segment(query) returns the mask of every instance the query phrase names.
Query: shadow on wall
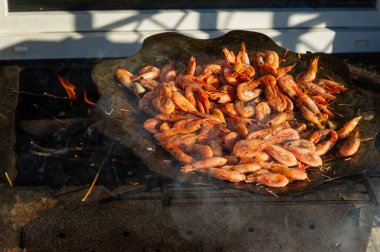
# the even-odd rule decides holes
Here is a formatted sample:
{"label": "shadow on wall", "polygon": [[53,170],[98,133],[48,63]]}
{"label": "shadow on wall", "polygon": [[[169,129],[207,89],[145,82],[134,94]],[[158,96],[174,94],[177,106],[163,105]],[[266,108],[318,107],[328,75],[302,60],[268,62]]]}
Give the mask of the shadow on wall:
{"label": "shadow on wall", "polygon": [[[181,30],[184,22],[188,22],[190,12],[183,9],[183,15],[179,18],[173,18],[174,24],[167,25],[156,18],[156,15],[161,11],[155,10],[140,15],[138,11],[136,15],[102,26],[95,28],[92,14],[87,11],[88,18],[76,19],[75,27],[78,32],[74,35],[70,34],[69,37],[62,39],[53,33],[47,33],[41,34],[42,40],[26,40],[20,43],[9,46],[0,50],[0,57],[3,59],[9,59],[9,55],[14,55],[13,59],[37,58],[35,59],[48,58],[113,58],[130,56],[139,50],[144,39],[148,36],[158,33],[157,31],[141,31],[140,29],[147,21],[159,27],[164,31],[178,31],[199,38],[214,38],[222,35],[230,30],[217,30],[218,24],[219,13],[210,11],[204,12],[198,10],[199,22],[199,29],[194,31],[185,31]],[[317,14],[311,19],[294,25],[294,20],[291,20],[292,15],[285,16],[282,12],[273,12],[272,27],[286,27],[270,31],[273,33],[267,35],[271,37],[274,41],[283,47],[294,51],[296,50],[304,52],[303,48],[308,48],[315,52],[320,50],[322,42],[323,51],[331,51],[335,47],[334,42],[335,36],[323,41],[317,39],[310,42],[310,38],[306,40],[304,35],[315,28],[305,28],[319,25],[330,22],[323,15]],[[107,31],[118,29],[127,25],[133,25],[133,32],[117,32],[107,33]],[[224,22],[227,27],[232,18],[236,19],[231,13]],[[242,21],[242,29],[253,30],[248,27]],[[87,32],[89,27],[92,32]],[[318,30],[316,30],[316,36],[318,36]]]}

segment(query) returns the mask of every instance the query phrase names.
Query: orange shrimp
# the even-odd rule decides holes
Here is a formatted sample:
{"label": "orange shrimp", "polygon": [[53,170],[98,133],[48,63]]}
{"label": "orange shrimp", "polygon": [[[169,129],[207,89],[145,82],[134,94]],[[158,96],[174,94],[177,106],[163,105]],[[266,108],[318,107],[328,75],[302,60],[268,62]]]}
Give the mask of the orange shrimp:
{"label": "orange shrimp", "polygon": [[293,146],[287,143],[283,146],[287,149],[300,161],[312,167],[317,167],[322,165],[322,161],[319,155],[314,151],[306,148],[296,147]]}
{"label": "orange shrimp", "polygon": [[346,91],[347,89],[346,87],[338,83],[331,80],[323,79],[318,79],[320,80],[316,81],[316,84],[321,86],[325,88],[329,93],[339,93],[341,91]]}
{"label": "orange shrimp", "polygon": [[192,163],[194,164],[183,166],[181,169],[181,171],[186,172],[192,172],[192,171],[204,169],[218,167],[224,166],[227,162],[227,159],[226,159],[222,157],[212,157],[210,158],[205,159]]}
{"label": "orange shrimp", "polygon": [[360,146],[361,141],[360,137],[359,132],[355,132],[354,134],[350,134],[350,135],[341,147],[340,146],[339,152],[341,156],[351,156],[355,154],[358,150]]}
{"label": "orange shrimp", "polygon": [[244,163],[246,164],[235,165],[229,166],[225,166],[221,168],[224,169],[237,171],[244,174],[248,173],[252,173],[257,171],[261,169],[261,165],[258,163]]}
{"label": "orange shrimp", "polygon": [[285,146],[292,148],[293,147],[303,148],[308,149],[314,151],[316,150],[316,147],[313,142],[303,139],[298,139],[300,140],[295,140],[289,141],[285,143]]}
{"label": "orange shrimp", "polygon": [[343,138],[347,137],[355,128],[361,119],[362,117],[360,116],[355,118],[354,118],[346,123],[342,128],[337,131],[338,136],[340,139]]}
{"label": "orange shrimp", "polygon": [[239,99],[244,102],[247,102],[252,100],[258,97],[261,93],[261,89],[257,88],[260,83],[258,80],[254,80],[256,81],[250,81],[242,83],[238,85],[236,94]]}
{"label": "orange shrimp", "polygon": [[316,124],[319,129],[323,129],[324,127],[321,123],[319,119],[314,113],[304,106],[303,106],[299,109],[301,109],[302,116],[308,121],[312,123]]}
{"label": "orange shrimp", "polygon": [[143,127],[148,132],[153,134],[159,132],[159,126],[161,123],[161,121],[154,118],[149,118],[151,119],[148,119],[144,122]]}
{"label": "orange shrimp", "polygon": [[186,74],[189,75],[193,75],[195,74],[196,66],[196,60],[194,56],[191,56],[188,63],[188,66]]}
{"label": "orange shrimp", "polygon": [[288,120],[288,114],[284,112],[279,112],[281,113],[278,113],[272,116],[272,118],[265,124],[268,126],[274,126],[279,125],[283,123],[287,120]]}
{"label": "orange shrimp", "polygon": [[255,182],[265,185],[269,187],[277,188],[281,187],[285,187],[289,182],[288,177],[287,179],[284,175],[276,173],[262,173],[264,174],[255,175],[257,174],[252,174],[248,175],[245,181],[246,183],[250,183]]}
{"label": "orange shrimp", "polygon": [[242,101],[239,101],[235,102],[235,110],[238,114],[239,115],[243,117],[252,117],[254,114],[255,110],[254,103],[250,103],[248,102],[246,103]]}
{"label": "orange shrimp", "polygon": [[223,48],[223,50],[222,50],[225,56],[227,63],[233,64],[235,63],[235,59],[236,59],[235,55],[231,50],[230,52],[227,48]]}
{"label": "orange shrimp", "polygon": [[278,112],[280,112],[284,111],[287,107],[287,101],[284,97],[284,95],[280,93],[278,88],[276,84],[276,79],[272,76],[268,75],[259,78],[261,81],[262,79],[264,84],[265,83],[264,93],[270,108]]}
{"label": "orange shrimp", "polygon": [[210,113],[210,109],[211,107],[210,103],[208,99],[208,97],[203,89],[199,89],[198,91],[201,104],[202,104],[205,111],[205,113]]}
{"label": "orange shrimp", "polygon": [[186,145],[188,146],[184,147],[184,151],[188,154],[192,155],[193,157],[195,154],[195,158],[200,160],[209,158],[213,157],[213,151],[211,147],[206,145],[197,144],[193,144],[191,145]]}
{"label": "orange shrimp", "polygon": [[170,71],[174,69],[174,62],[173,60],[169,60],[169,62],[162,68],[159,80],[161,81],[159,82],[163,82],[166,81],[166,74]]}
{"label": "orange shrimp", "polygon": [[327,153],[335,144],[338,139],[338,135],[334,130],[330,129],[329,131],[330,137],[329,139],[317,144],[316,147],[316,151],[318,155],[323,155]]}
{"label": "orange shrimp", "polygon": [[272,144],[270,141],[255,139],[249,139],[245,140],[241,140],[239,141],[234,145],[232,153],[241,159],[247,159],[251,160],[258,152],[260,152],[268,146]]}
{"label": "orange shrimp", "polygon": [[161,71],[159,68],[152,66],[146,66],[139,71],[138,76],[137,76],[132,79],[133,81],[143,79],[148,79],[152,80],[157,78],[160,77]]}
{"label": "orange shrimp", "polygon": [[231,182],[235,182],[235,183],[243,181],[246,179],[246,176],[243,174],[237,171],[232,171],[221,169],[216,168],[212,168],[208,170],[207,173],[214,177],[222,180],[226,180]]}
{"label": "orange shrimp", "polygon": [[195,107],[196,105],[196,100],[194,96],[193,88],[191,87],[186,87],[185,90],[184,94],[186,99]]}
{"label": "orange shrimp", "polygon": [[175,104],[176,105],[183,111],[189,113],[194,112],[198,111],[197,110],[193,104],[188,100],[179,92],[175,91],[177,92],[173,92],[173,100]]}
{"label": "orange shrimp", "polygon": [[183,164],[187,164],[194,163],[195,161],[192,157],[188,155],[179,147],[173,143],[169,141],[162,139],[159,142],[162,147],[168,151],[179,161]]}
{"label": "orange shrimp", "polygon": [[229,132],[224,138],[224,148],[231,152],[233,151],[233,148],[238,140],[240,139],[239,134],[236,132]]}
{"label": "orange shrimp", "polygon": [[318,63],[319,57],[314,57],[311,62],[307,71],[303,74],[298,75],[296,79],[297,83],[298,82],[302,80],[312,81],[315,80],[318,68]]}
{"label": "orange shrimp", "polygon": [[266,120],[269,116],[271,112],[271,110],[268,104],[269,103],[264,102],[260,102],[255,108],[255,116],[256,118],[259,122],[262,121]]}
{"label": "orange shrimp", "polygon": [[293,166],[297,165],[298,162],[295,156],[290,152],[280,146],[276,145],[271,145],[267,147],[266,146],[265,150],[267,153],[280,163],[287,166]]}
{"label": "orange shrimp", "polygon": [[264,169],[268,169],[276,173],[277,173],[281,174],[285,176],[289,179],[294,180],[303,180],[307,179],[307,173],[303,171],[298,170],[294,168],[290,168],[284,165],[275,163],[262,163],[261,165]]}
{"label": "orange shrimp", "polygon": [[160,131],[162,131],[162,132],[167,130],[171,128],[171,125],[167,122],[162,122],[160,126],[159,127]]}
{"label": "orange shrimp", "polygon": [[153,104],[157,111],[161,112],[159,113],[169,114],[173,113],[175,109],[175,105],[172,99],[172,92],[170,88],[168,86],[162,85],[163,86],[159,89],[157,97],[153,100]]}
{"label": "orange shrimp", "polygon": [[216,140],[216,139],[209,141],[209,145],[212,150],[214,158],[215,157],[222,157],[223,155],[223,150],[222,146],[219,141]]}
{"label": "orange shrimp", "polygon": [[149,114],[153,115],[157,114],[153,105],[153,101],[156,97],[156,92],[152,91],[151,91],[147,93],[139,100],[138,106],[141,110]]}

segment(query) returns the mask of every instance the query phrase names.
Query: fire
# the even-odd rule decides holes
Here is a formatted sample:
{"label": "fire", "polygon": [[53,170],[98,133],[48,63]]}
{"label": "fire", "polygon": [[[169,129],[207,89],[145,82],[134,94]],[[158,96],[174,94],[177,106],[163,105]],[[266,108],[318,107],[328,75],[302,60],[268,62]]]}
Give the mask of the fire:
{"label": "fire", "polygon": [[72,84],[70,82],[67,77],[63,76],[57,76],[60,82],[65,89],[68,95],[68,98],[71,100],[77,100],[77,96],[75,91],[76,89],[76,87]]}
{"label": "fire", "polygon": [[84,102],[92,106],[96,105],[95,104],[94,102],[90,101],[87,97],[87,91],[85,88],[83,91]]}

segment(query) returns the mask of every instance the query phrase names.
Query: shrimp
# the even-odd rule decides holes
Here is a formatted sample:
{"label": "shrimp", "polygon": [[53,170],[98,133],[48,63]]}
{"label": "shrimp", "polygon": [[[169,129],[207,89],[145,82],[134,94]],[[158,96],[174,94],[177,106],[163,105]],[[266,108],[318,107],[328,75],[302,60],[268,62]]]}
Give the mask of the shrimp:
{"label": "shrimp", "polygon": [[165,131],[169,129],[170,129],[171,126],[170,125],[168,122],[163,122],[159,127],[160,131]]}
{"label": "shrimp", "polygon": [[208,170],[207,173],[216,178],[224,180],[227,180],[231,182],[240,182],[245,180],[246,178],[247,177],[243,174],[237,171],[232,171],[221,169],[216,168],[212,168]]}
{"label": "shrimp", "polygon": [[346,87],[338,83],[331,80],[323,79],[318,79],[320,80],[316,81],[316,84],[321,86],[325,88],[329,93],[339,93],[341,91],[346,91],[347,89]]}
{"label": "shrimp", "polygon": [[227,63],[234,64],[235,62],[236,57],[234,53],[233,52],[228,50],[227,48],[223,48],[223,50],[222,50],[225,56]]}
{"label": "shrimp", "polygon": [[268,169],[276,173],[277,173],[281,174],[285,176],[289,179],[294,180],[303,180],[307,179],[307,174],[305,171],[301,171],[294,168],[290,168],[284,165],[275,163],[262,163],[261,165],[264,169]]}
{"label": "shrimp", "polygon": [[276,79],[272,76],[268,75],[259,78],[261,81],[262,79],[264,84],[265,83],[264,93],[268,103],[268,104],[272,110],[273,109],[278,112],[280,112],[284,111],[287,107],[287,101],[284,97],[284,95],[280,93],[276,84]]}
{"label": "shrimp", "polygon": [[316,147],[314,143],[310,141],[303,139],[298,139],[300,140],[295,140],[289,141],[285,143],[285,146],[292,148],[293,147],[303,148],[308,149],[314,151],[316,150]]}
{"label": "shrimp", "polygon": [[360,116],[355,118],[354,118],[346,123],[342,128],[337,131],[338,136],[340,139],[343,138],[347,137],[355,128],[361,119],[362,117]]}
{"label": "shrimp", "polygon": [[260,164],[258,163],[246,163],[244,164],[229,166],[222,167],[222,169],[226,169],[230,170],[237,171],[244,174],[248,173],[252,173],[257,171],[261,169],[262,168]]}
{"label": "shrimp", "polygon": [[196,60],[194,56],[191,56],[188,63],[188,66],[186,74],[189,75],[193,75],[195,74],[196,66]]}
{"label": "shrimp", "polygon": [[201,104],[202,104],[205,111],[205,113],[210,113],[210,108],[211,106],[207,96],[204,90],[203,89],[199,89],[198,91]]}
{"label": "shrimp", "polygon": [[248,129],[245,124],[245,123],[240,122],[236,124],[235,128],[236,132],[240,133],[239,134],[242,138],[246,138],[249,132],[248,133]]}
{"label": "shrimp", "polygon": [[277,188],[280,187],[285,187],[289,182],[289,181],[284,175],[276,173],[264,173],[259,175],[253,174],[248,175],[245,181],[246,183],[250,183],[255,182],[265,185],[269,187]]}
{"label": "shrimp", "polygon": [[[155,118],[162,121],[175,122],[186,119],[188,119],[189,118],[182,115],[176,114],[172,113],[174,114],[159,114],[155,116]],[[143,97],[144,98],[146,95]]]}
{"label": "shrimp", "polygon": [[197,110],[193,104],[188,100],[179,92],[175,91],[177,92],[173,92],[173,98],[175,105],[176,105],[183,111],[189,113],[193,112],[197,112]]}
{"label": "shrimp", "polygon": [[314,101],[307,95],[301,91],[298,87],[294,87],[294,91],[295,91],[297,95],[297,99],[298,105],[299,103],[301,107],[304,106],[309,110],[315,114],[320,114],[320,111]]}
{"label": "shrimp", "polygon": [[350,135],[341,147],[340,146],[339,152],[341,156],[350,156],[355,154],[358,150],[361,142],[359,132],[355,132],[354,134],[350,134]]}
{"label": "shrimp", "polygon": [[318,143],[321,139],[325,137],[330,133],[330,129],[322,129],[320,130],[314,131],[308,138],[308,140],[314,143],[314,144]]}
{"label": "shrimp", "polygon": [[266,120],[269,116],[271,112],[271,110],[268,104],[269,103],[264,102],[260,102],[255,108],[255,116],[256,118],[259,122],[262,121]]}
{"label": "shrimp", "polygon": [[173,143],[169,141],[165,140],[160,140],[162,141],[159,141],[161,146],[168,151],[179,161],[183,164],[187,164],[194,163],[195,161],[192,157],[188,155],[179,147]]}
{"label": "shrimp", "polygon": [[268,126],[274,126],[279,125],[283,123],[287,120],[288,120],[288,114],[284,112],[281,112],[276,114],[265,124]]}
{"label": "shrimp", "polygon": [[292,98],[296,98],[297,94],[295,90],[296,88],[297,90],[297,86],[293,79],[294,78],[290,75],[286,75],[277,79],[277,83],[280,87],[282,91],[284,91],[288,96]]}
{"label": "shrimp", "polygon": [[[179,135],[174,135],[166,138],[168,142],[169,141],[173,144],[181,148],[188,146],[193,145],[196,143],[197,138],[196,134],[189,134],[183,135],[177,134]],[[160,136],[157,137],[160,138]]]}
{"label": "shrimp", "polygon": [[191,87],[186,87],[185,90],[184,94],[186,99],[195,107],[196,105],[196,100],[194,96],[193,88]]}
{"label": "shrimp", "polygon": [[229,132],[224,138],[224,148],[228,150],[230,152],[232,152],[234,147],[236,143],[240,138],[238,133],[236,132]]}
{"label": "shrimp", "polygon": [[220,143],[216,139],[209,141],[209,145],[212,150],[214,158],[215,157],[219,157],[223,156],[223,149]]}
{"label": "shrimp", "polygon": [[218,167],[224,166],[227,162],[227,159],[226,159],[222,157],[212,157],[210,158],[205,159],[192,163],[194,164],[183,166],[181,169],[181,171],[186,172],[192,172],[192,171],[204,169]]}
{"label": "shrimp", "polygon": [[210,120],[203,124],[203,126],[198,135],[197,141],[201,143],[204,143],[212,140],[218,137],[222,130],[223,126],[223,124],[222,123]]}
{"label": "shrimp", "polygon": [[316,145],[316,151],[318,155],[323,155],[327,153],[335,144],[338,139],[338,135],[334,130],[330,129],[329,131],[330,137],[329,139],[322,142]]}
{"label": "shrimp", "polygon": [[143,128],[150,133],[154,134],[160,131],[159,128],[160,123],[161,125],[161,121],[154,118],[150,118],[145,121],[143,125]]}
{"label": "shrimp", "polygon": [[173,113],[175,109],[175,105],[172,99],[171,99],[173,94],[171,89],[168,84],[164,82],[162,86],[159,88],[157,97],[153,100],[153,104],[154,106],[160,113],[169,114]]}
{"label": "shrimp", "polygon": [[283,146],[287,149],[301,162],[313,167],[317,167],[322,165],[322,160],[318,154],[317,155],[316,151],[305,148],[297,147],[295,147],[288,143],[287,143]]}
{"label": "shrimp", "polygon": [[241,49],[235,59],[235,63],[237,63],[241,62],[246,64],[250,64],[249,58],[247,53],[246,50],[245,44],[246,43],[242,42],[241,47]]}
{"label": "shrimp", "polygon": [[139,71],[138,76],[137,76],[132,79],[133,81],[143,79],[148,79],[152,80],[157,78],[160,77],[161,71],[160,69],[153,66],[146,66]]}
{"label": "shrimp", "polygon": [[163,82],[166,81],[166,74],[170,71],[174,69],[174,62],[173,60],[169,60],[169,62],[162,68],[159,80],[161,81],[159,82]]}
{"label": "shrimp", "polygon": [[124,69],[117,69],[115,75],[115,76],[120,83],[126,87],[130,89],[132,89],[133,83],[132,79],[134,76],[133,74],[128,71]]}
{"label": "shrimp", "polygon": [[267,147],[266,146],[265,150],[267,153],[280,163],[287,166],[293,166],[297,165],[298,162],[296,158],[292,153],[281,147],[277,145],[272,145]]}
{"label": "shrimp", "polygon": [[255,111],[254,104],[252,103],[245,103],[242,101],[238,101],[236,102],[235,103],[235,110],[240,116],[248,118],[253,116]]}
{"label": "shrimp", "polygon": [[304,106],[303,106],[299,109],[301,109],[302,116],[308,121],[312,123],[316,124],[319,129],[323,129],[324,127],[321,123],[318,117],[312,112],[307,108]]}
{"label": "shrimp", "polygon": [[313,81],[315,80],[318,68],[318,63],[319,57],[314,57],[316,58],[313,58],[310,65],[309,66],[308,70],[303,74],[297,76],[296,81],[298,82],[302,80]]}
{"label": "shrimp", "polygon": [[250,81],[242,83],[238,85],[236,94],[239,99],[244,102],[247,102],[252,100],[258,97],[261,93],[261,89],[259,89],[257,88],[260,83],[258,80],[254,80],[256,81]]}
{"label": "shrimp", "polygon": [[156,97],[156,92],[152,91],[146,93],[139,101],[138,105],[141,110],[149,114],[153,115],[157,114],[154,107],[153,106],[153,101]]}
{"label": "shrimp", "polygon": [[197,144],[193,144],[191,145],[186,145],[188,146],[184,147],[184,150],[187,154],[194,155],[200,159],[200,160],[209,158],[213,157],[213,151],[211,147],[206,145]]}
{"label": "shrimp", "polygon": [[285,141],[289,141],[301,139],[297,131],[291,128],[286,128],[275,132],[271,137],[270,139],[274,141],[276,143],[281,143]]}
{"label": "shrimp", "polygon": [[248,139],[246,140],[241,140],[239,141],[234,145],[232,153],[241,159],[251,159],[259,152],[260,152],[268,146],[272,144],[270,141],[255,139]]}

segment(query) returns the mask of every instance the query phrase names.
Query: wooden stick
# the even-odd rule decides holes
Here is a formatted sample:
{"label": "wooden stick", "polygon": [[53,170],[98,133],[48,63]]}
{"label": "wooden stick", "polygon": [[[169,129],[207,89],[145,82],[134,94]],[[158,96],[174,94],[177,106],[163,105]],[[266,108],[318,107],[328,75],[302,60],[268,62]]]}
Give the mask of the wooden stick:
{"label": "wooden stick", "polygon": [[100,172],[100,171],[99,169],[95,176],[89,188],[84,196],[81,200],[83,202],[85,202],[87,198],[90,194],[95,184],[98,179]]}
{"label": "wooden stick", "polygon": [[7,172],[5,172],[5,175],[10,187],[13,187],[13,185],[12,181],[9,176]]}

